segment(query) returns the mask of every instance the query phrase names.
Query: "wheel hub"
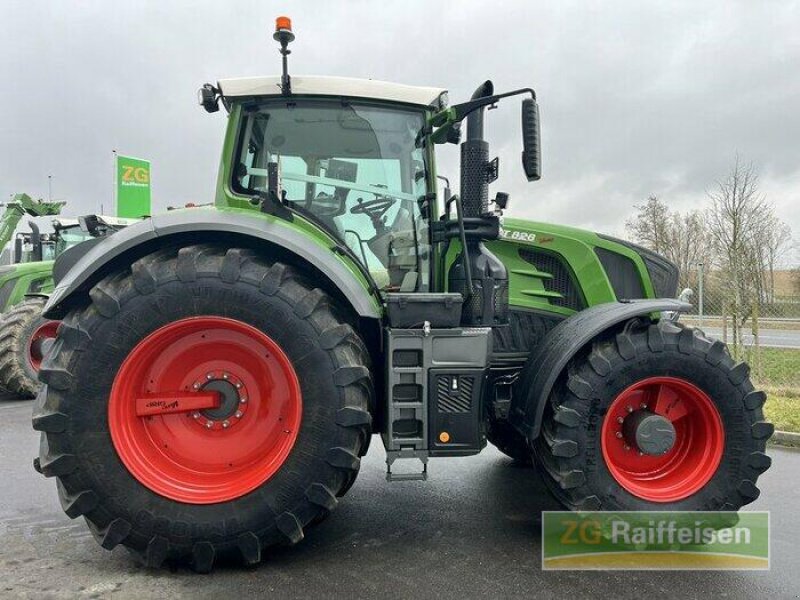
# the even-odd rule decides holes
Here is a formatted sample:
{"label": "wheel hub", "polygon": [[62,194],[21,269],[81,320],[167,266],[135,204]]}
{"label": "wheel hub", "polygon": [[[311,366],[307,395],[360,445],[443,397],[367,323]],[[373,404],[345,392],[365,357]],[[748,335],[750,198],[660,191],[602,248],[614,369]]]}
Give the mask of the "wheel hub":
{"label": "wheel hub", "polygon": [[676,439],[676,431],[671,421],[665,417],[644,409],[640,409],[628,415],[624,420],[622,429],[623,437],[629,445],[646,455],[653,456],[658,456],[668,453],[674,446]]}
{"label": "wheel hub", "polygon": [[239,423],[247,411],[248,405],[247,401],[248,397],[247,389],[241,379],[232,373],[224,372],[211,372],[206,375],[205,381],[197,381],[192,387],[201,392],[215,392],[219,399],[219,406],[212,408],[208,408],[193,412],[191,416],[198,425],[207,429],[229,429]]}

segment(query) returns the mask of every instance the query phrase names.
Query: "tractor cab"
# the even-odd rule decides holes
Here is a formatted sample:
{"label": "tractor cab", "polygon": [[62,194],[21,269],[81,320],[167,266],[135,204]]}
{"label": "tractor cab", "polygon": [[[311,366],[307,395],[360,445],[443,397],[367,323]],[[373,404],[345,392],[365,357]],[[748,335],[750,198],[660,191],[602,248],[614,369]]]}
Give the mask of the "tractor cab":
{"label": "tractor cab", "polygon": [[[310,220],[346,246],[371,275],[380,290],[416,292],[430,289],[430,234],[431,207],[429,201],[432,179],[429,153],[424,143],[428,104],[439,102],[443,90],[431,88],[414,88],[377,82],[318,77],[300,77],[293,79],[293,93],[288,98],[280,95],[277,78],[220,81],[221,93],[234,104],[239,129],[232,158],[230,187],[233,194],[255,197],[278,193],[280,203],[292,212]],[[339,95],[349,89],[370,96],[363,98]],[[245,91],[249,97],[238,96]]]}

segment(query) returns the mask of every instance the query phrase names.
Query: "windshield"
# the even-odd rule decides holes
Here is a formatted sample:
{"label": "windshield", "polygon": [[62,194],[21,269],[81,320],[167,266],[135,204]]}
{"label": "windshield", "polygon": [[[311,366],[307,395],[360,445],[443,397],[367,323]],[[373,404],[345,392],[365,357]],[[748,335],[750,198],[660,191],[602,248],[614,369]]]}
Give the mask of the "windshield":
{"label": "windshield", "polygon": [[241,193],[267,192],[270,163],[278,164],[283,189],[290,207],[309,214],[327,230],[344,242],[367,268],[380,288],[385,290],[426,291],[429,283],[428,209],[424,207],[427,175],[424,149],[415,142],[424,124],[424,114],[419,111],[328,101],[289,102],[282,100],[245,107],[237,163],[234,170],[233,188]]}
{"label": "windshield", "polygon": [[57,230],[56,234],[55,251],[56,257],[66,250],[82,242],[92,238],[90,234],[82,230],[79,225],[69,227]]}

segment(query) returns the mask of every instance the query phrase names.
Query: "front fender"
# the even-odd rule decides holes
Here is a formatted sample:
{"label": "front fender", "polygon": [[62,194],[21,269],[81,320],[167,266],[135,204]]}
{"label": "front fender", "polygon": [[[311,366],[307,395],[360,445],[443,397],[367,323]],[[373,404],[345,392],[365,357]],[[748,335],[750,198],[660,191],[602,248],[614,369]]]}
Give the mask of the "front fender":
{"label": "front fender", "polygon": [[603,332],[633,318],[666,311],[685,312],[692,306],[675,299],[650,299],[600,304],[580,312],[561,322],[550,331],[529,357],[521,373],[512,402],[509,419],[516,429],[530,441],[539,435],[545,405],[558,378],[578,351]]}
{"label": "front fender", "polygon": [[68,270],[55,267],[61,276],[45,308],[45,316],[54,319],[63,318],[75,298],[87,294],[93,285],[114,268],[128,267],[139,258],[171,243],[186,240],[190,243],[214,243],[214,235],[232,236],[252,245],[268,245],[292,254],[317,270],[320,275],[330,281],[350,303],[359,317],[380,318],[380,307],[357,268],[347,263],[346,259],[332,251],[333,244],[325,244],[327,237],[316,228],[299,219],[291,223],[251,210],[203,208],[193,208],[165,213],[132,225],[85,248],[85,253],[76,260],[73,254]]}

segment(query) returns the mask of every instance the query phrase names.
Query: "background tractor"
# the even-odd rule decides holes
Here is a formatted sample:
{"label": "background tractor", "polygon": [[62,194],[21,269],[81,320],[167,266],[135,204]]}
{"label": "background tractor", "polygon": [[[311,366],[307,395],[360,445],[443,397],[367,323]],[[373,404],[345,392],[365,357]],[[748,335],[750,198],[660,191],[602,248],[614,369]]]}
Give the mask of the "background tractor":
{"label": "background tractor", "polygon": [[[53,232],[41,233],[38,223],[29,221],[30,232],[18,232],[14,239],[12,254],[13,264],[0,267],[0,301],[4,312],[0,318],[0,399],[32,398],[38,388],[37,374],[45,354],[55,338],[59,322],[43,318],[42,312],[48,295],[53,290],[54,259],[81,244],[110,234],[136,220],[93,215],[78,219],[56,218],[52,220]],[[83,246],[75,251],[79,255],[89,247]]]}
{"label": "background tractor", "polygon": [[[425,479],[429,458],[475,455],[490,441],[518,461],[534,461],[560,502],[571,509],[648,510],[736,510],[759,496],[756,480],[771,464],[763,450],[773,427],[762,420],[763,393],[753,390],[746,365],[733,362],[724,345],[674,320],[688,306],[675,299],[678,272],[666,259],[623,241],[566,227],[501,218],[509,196],[487,193],[500,168],[484,136],[485,110],[512,96],[522,96],[523,171],[531,182],[540,178],[539,116],[534,92],[529,88],[498,94],[487,80],[468,101],[448,107],[444,89],[340,78],[289,76],[287,64],[292,33],[289,19],[279,18],[275,34],[284,60],[282,76],[223,80],[200,88],[200,102],[208,112],[229,112],[214,207],[172,211],[130,227],[96,244],[59,277],[45,313],[64,321],[42,369],[32,425],[43,434],[36,469],[58,480],[58,495],[68,516],[83,516],[104,549],[123,544],[150,566],[184,562],[206,572],[220,559],[258,563],[265,547],[301,541],[309,527],[324,518],[353,484],[372,435],[379,433],[386,449],[388,480]],[[436,147],[459,142],[464,122],[459,196],[437,191]]]}

